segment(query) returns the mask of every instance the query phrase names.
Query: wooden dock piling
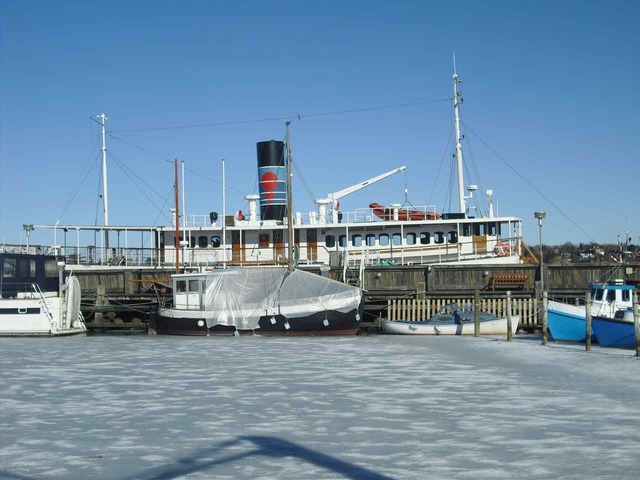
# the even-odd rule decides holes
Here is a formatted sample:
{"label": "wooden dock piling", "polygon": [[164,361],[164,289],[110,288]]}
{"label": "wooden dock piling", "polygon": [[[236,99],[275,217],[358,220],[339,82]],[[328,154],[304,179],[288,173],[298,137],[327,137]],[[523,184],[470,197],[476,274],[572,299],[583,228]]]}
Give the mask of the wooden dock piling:
{"label": "wooden dock piling", "polygon": [[548,320],[547,316],[548,308],[548,295],[547,291],[544,291],[542,296],[543,300],[542,305],[542,344],[545,345],[548,343]]}
{"label": "wooden dock piling", "polygon": [[592,341],[591,334],[592,325],[591,302],[591,296],[588,290],[585,296],[585,307],[586,311],[585,326],[585,347],[586,351],[591,351],[591,345]]}
{"label": "wooden dock piling", "polygon": [[477,288],[474,292],[473,310],[474,314],[474,335],[475,337],[479,336],[480,332],[480,294]]}
{"label": "wooden dock piling", "polygon": [[512,310],[511,295],[511,291],[507,291],[507,305],[506,309],[507,327],[507,341],[512,341]]}
{"label": "wooden dock piling", "polygon": [[636,357],[640,357],[640,317],[637,293],[634,289],[632,297],[632,304],[634,320],[634,327],[636,347]]}

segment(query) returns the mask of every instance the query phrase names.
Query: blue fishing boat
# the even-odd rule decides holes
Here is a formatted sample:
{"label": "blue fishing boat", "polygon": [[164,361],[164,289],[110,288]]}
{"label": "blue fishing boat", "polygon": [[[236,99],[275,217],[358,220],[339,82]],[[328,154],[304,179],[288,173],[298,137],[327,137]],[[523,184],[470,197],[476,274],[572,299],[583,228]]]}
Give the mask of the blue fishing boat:
{"label": "blue fishing boat", "polygon": [[634,317],[632,308],[624,310],[620,310],[615,313],[614,318],[594,317],[592,323],[593,328],[597,336],[600,345],[606,347],[635,347],[636,345]]}
{"label": "blue fishing boat", "polygon": [[[550,299],[547,311],[549,331],[554,340],[559,341],[578,342],[585,341],[586,335],[586,310],[585,305],[575,305]],[[616,312],[631,307],[632,303],[631,296],[636,286],[626,284],[621,279],[607,283],[589,285],[591,300],[591,311],[592,317],[613,318]],[[597,333],[591,328],[592,341],[598,341]]]}

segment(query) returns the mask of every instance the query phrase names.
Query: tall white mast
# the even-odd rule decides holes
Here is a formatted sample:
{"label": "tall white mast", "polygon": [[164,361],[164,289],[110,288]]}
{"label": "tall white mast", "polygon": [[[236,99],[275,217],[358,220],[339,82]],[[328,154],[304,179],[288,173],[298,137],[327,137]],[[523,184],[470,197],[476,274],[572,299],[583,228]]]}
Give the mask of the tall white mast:
{"label": "tall white mast", "polygon": [[102,146],[102,166],[103,188],[103,201],[104,223],[105,227],[109,225],[108,204],[108,195],[107,166],[107,162],[106,158],[107,154],[106,141],[106,136],[105,125],[107,118],[103,112],[101,115],[97,115],[97,119],[101,119],[100,126],[101,124]]}
{"label": "tall white mast", "polygon": [[462,82],[457,76],[455,60],[455,52],[453,56],[454,68],[453,80],[454,96],[455,130],[456,140],[456,158],[457,162],[458,184],[459,206],[460,213],[466,214],[466,202],[464,192],[463,165],[463,159],[461,141],[462,139],[460,131],[459,108],[459,103],[461,103],[461,93],[457,89],[457,85]]}
{"label": "tall white mast", "polygon": [[226,159],[222,158],[222,226],[223,248],[223,269],[226,269],[226,191],[225,168],[225,160]]}
{"label": "tall white mast", "polygon": [[286,125],[286,150],[287,154],[286,165],[286,171],[287,179],[286,183],[287,193],[287,208],[288,254],[288,271],[291,272],[294,270],[295,264],[293,256],[294,254],[294,232],[292,206],[292,194],[291,161],[291,151],[289,127],[291,122],[287,120]]}
{"label": "tall white mast", "polygon": [[182,205],[183,227],[183,240],[187,241],[186,218],[185,194],[185,163],[183,159],[181,162],[182,191]]}

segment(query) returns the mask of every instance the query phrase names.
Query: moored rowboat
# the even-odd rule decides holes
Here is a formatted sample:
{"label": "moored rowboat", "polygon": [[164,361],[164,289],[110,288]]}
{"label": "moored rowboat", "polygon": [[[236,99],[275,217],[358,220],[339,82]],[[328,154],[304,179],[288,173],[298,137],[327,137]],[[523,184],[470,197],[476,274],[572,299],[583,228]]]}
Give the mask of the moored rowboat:
{"label": "moored rowboat", "polygon": [[[461,311],[454,305],[447,305],[439,312],[427,320],[421,321],[391,320],[381,319],[381,328],[386,333],[412,335],[474,335],[475,331],[474,312]],[[490,313],[480,312],[480,335],[507,335],[507,317],[499,318]],[[513,315],[511,328],[513,335],[517,330],[520,316]]]}

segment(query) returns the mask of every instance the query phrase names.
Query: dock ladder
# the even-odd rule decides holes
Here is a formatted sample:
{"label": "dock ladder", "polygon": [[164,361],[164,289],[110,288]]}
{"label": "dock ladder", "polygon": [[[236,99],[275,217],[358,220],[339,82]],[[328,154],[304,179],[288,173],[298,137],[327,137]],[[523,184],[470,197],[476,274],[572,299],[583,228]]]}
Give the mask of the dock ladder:
{"label": "dock ladder", "polygon": [[345,265],[343,271],[343,280],[346,284],[357,287],[364,288],[364,276],[365,264],[364,260],[354,264]]}

